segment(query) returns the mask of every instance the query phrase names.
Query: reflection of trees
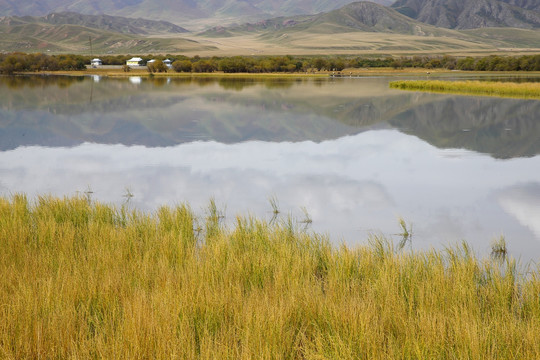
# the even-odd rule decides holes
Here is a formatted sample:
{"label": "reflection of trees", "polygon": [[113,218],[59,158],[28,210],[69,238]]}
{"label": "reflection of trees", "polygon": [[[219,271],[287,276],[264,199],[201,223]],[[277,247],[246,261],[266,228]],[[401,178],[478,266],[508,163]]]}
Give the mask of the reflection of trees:
{"label": "reflection of trees", "polygon": [[251,87],[257,85],[263,84],[268,89],[288,89],[292,87],[295,83],[302,82],[302,79],[276,78],[263,78],[265,77],[257,78],[247,78],[243,77],[239,78],[231,77],[222,77],[217,80],[219,84],[223,89],[230,90],[235,90],[240,91],[247,87]]}
{"label": "reflection of trees", "polygon": [[216,84],[217,80],[216,78],[206,77],[202,77],[200,78],[193,78],[192,80],[193,84],[197,84],[200,87],[204,87]]}
{"label": "reflection of trees", "polygon": [[37,88],[50,87],[52,86],[62,88],[66,88],[75,83],[79,83],[85,80],[83,76],[52,76],[45,75],[41,76],[0,76],[0,87],[4,85],[13,90],[25,88]]}
{"label": "reflection of trees", "polygon": [[272,79],[265,79],[264,83],[266,88],[269,89],[288,89],[292,87],[294,85],[303,81],[300,79],[285,79],[287,78],[279,79],[274,79],[270,78]]}
{"label": "reflection of trees", "polygon": [[182,86],[191,85],[193,81],[193,79],[191,76],[188,76],[184,77],[177,77],[171,78],[170,84],[181,87]]}
{"label": "reflection of trees", "polygon": [[169,79],[162,77],[154,77],[150,79],[153,85],[157,87],[162,87],[167,84],[167,80]]}
{"label": "reflection of trees", "polygon": [[257,83],[255,79],[253,78],[236,78],[222,77],[224,78],[219,78],[218,82],[221,87],[226,90],[233,90],[240,91],[244,89],[246,87],[253,86]]}
{"label": "reflection of trees", "polygon": [[[0,109],[8,109],[12,111],[21,110],[40,110],[55,114],[63,114],[80,115],[85,113],[110,112],[157,107],[169,106],[175,103],[181,95],[171,96],[158,96],[149,90],[157,88],[154,81],[145,81],[139,85],[131,84],[126,78],[119,81],[103,78],[97,84],[89,77],[40,76],[34,77],[20,76],[22,77],[0,77]],[[164,87],[167,79],[156,79],[158,84]]]}

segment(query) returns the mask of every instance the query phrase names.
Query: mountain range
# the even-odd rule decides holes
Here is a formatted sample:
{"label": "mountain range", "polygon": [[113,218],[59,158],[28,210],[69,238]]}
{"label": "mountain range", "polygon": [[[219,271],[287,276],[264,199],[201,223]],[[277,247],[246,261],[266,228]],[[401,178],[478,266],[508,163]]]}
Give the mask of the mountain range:
{"label": "mountain range", "polygon": [[[195,29],[217,23],[222,24],[247,22],[282,16],[310,15],[333,11],[354,2],[354,0],[185,0],[39,0],[0,0],[0,16],[41,16],[56,12],[74,12],[90,15],[100,15],[104,14],[122,16],[133,18],[141,17],[156,20],[164,20],[185,26],[189,24]],[[391,7],[403,14],[418,21],[441,27],[456,29],[470,29],[484,27],[502,27],[535,28],[540,27],[540,1],[536,0],[371,0],[375,3]]]}
{"label": "mountain range", "polygon": [[469,29],[489,27],[510,27],[531,29],[540,27],[540,1],[536,0],[425,0],[398,0],[391,6],[402,14],[422,22],[441,27],[456,29]]}
{"label": "mountain range", "polygon": [[[365,2],[309,0],[114,0],[107,2],[100,0],[88,1],[44,0],[39,2],[23,0],[18,1],[0,0],[0,15],[23,12],[25,16],[5,16],[0,18],[0,51],[27,51],[86,52],[90,37],[98,53],[145,53],[154,52],[216,55],[215,50],[220,50],[222,55],[265,53],[270,54],[358,53],[362,51],[375,54],[460,53],[477,54],[515,48],[532,50],[540,48],[540,5],[537,0],[398,0],[391,4],[391,0],[377,0]],[[31,16],[27,14],[50,11],[66,9],[79,11],[57,12],[42,16]],[[192,30],[200,28],[206,31],[188,33],[186,28]],[[270,14],[287,14],[271,18]],[[122,13],[129,17],[113,15]]]}
{"label": "mountain range", "polygon": [[[485,29],[463,30],[442,27],[419,21],[398,12],[399,8],[387,7],[371,2],[354,2],[336,10],[321,14],[274,18],[251,23],[226,27],[220,26],[212,28],[199,35],[222,41],[231,42],[235,39],[251,36],[260,41],[264,41],[269,45],[278,43],[286,45],[297,52],[307,53],[311,50],[322,49],[330,53],[363,51],[369,53],[396,53],[456,52],[460,54],[471,49],[478,51],[497,51],[502,48],[540,48],[540,23],[523,22],[513,27],[505,27]],[[533,10],[523,9],[524,12],[537,13]]]}
{"label": "mountain range", "polygon": [[390,8],[370,2],[355,2],[336,10],[315,15],[309,15],[273,18],[252,23],[246,23],[241,25],[226,27],[215,27],[203,33],[207,36],[229,36],[233,34],[256,32],[270,33],[275,36],[301,31],[307,31],[314,33],[334,34],[355,31],[393,33],[419,35],[425,36],[446,34],[450,33],[444,29],[440,29],[414,20]]}
{"label": "mountain range", "polygon": [[[189,23],[195,26],[203,19],[216,23],[223,23],[223,18],[231,21],[260,19],[278,16],[287,16],[303,14],[312,14],[334,10],[350,3],[355,0],[215,0],[77,0],[20,0],[16,1],[8,0],[0,0],[0,16],[23,16],[27,15],[40,16],[55,12],[76,12],[84,14],[104,14],[172,21],[180,25]],[[371,0],[384,5],[390,5],[394,0]]]}
{"label": "mountain range", "polygon": [[0,18],[0,51],[21,51],[26,52],[41,51],[87,53],[91,52],[90,40],[96,53],[122,53],[135,52],[139,53],[160,52],[177,52],[189,50],[205,50],[216,49],[211,46],[204,46],[193,40],[184,39],[181,35],[188,31],[177,25],[164,21],[137,19],[106,15],[84,15],[76,13],[64,12],[66,13],[54,13],[44,16],[9,16]]}

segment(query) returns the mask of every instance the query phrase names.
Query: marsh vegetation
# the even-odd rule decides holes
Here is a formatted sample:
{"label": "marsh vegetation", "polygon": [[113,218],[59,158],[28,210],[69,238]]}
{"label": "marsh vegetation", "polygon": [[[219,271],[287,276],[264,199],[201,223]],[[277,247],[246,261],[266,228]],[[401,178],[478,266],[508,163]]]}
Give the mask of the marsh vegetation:
{"label": "marsh vegetation", "polygon": [[479,260],[465,243],[438,251],[399,250],[383,238],[371,235],[366,245],[353,248],[332,246],[326,237],[301,231],[292,220],[267,222],[248,217],[238,217],[234,226],[224,227],[215,203],[211,202],[205,215],[198,216],[186,205],[160,208],[152,213],[143,213],[129,207],[129,201],[119,208],[92,201],[90,196],[63,198],[44,196],[29,201],[23,194],[0,199],[0,352],[3,358],[169,358],[242,359],[265,358],[288,359],[431,358],[444,359],[467,358],[539,358],[540,350],[537,334],[540,327],[540,272],[536,269],[522,270],[507,252],[502,239],[494,245],[494,257]]}
{"label": "marsh vegetation", "polygon": [[394,81],[390,82],[390,87],[405,90],[415,90],[435,92],[441,92],[495,96],[506,97],[525,98],[540,99],[540,83],[525,83],[503,82],[479,81],[458,81],[424,80],[409,80],[405,81]]}

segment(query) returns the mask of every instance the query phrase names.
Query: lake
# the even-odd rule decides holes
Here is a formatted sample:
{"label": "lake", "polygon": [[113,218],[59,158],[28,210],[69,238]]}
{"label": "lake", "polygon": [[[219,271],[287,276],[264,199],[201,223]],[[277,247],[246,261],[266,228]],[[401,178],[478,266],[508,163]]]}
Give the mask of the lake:
{"label": "lake", "polygon": [[397,78],[384,77],[287,79],[241,78],[150,78],[44,77],[0,77],[0,196],[23,192],[33,198],[42,194],[91,196],[95,200],[151,211],[162,205],[174,205],[187,202],[202,218],[212,197],[230,224],[238,214],[270,220],[273,214],[270,198],[275,200],[280,210],[278,222],[291,216],[302,230],[327,234],[334,244],[365,244],[371,233],[398,240],[400,216],[413,228],[412,249],[442,248],[466,240],[480,256],[489,253],[491,240],[505,236],[510,253],[523,261],[536,260],[540,251],[540,101],[408,92],[388,88],[388,82]]}

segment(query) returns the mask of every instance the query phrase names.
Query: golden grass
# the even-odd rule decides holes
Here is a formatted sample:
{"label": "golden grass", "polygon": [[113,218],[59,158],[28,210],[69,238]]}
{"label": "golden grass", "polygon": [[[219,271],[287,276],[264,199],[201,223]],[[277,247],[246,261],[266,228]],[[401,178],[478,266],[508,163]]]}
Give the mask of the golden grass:
{"label": "golden grass", "polygon": [[198,220],[188,206],[164,207],[151,214],[89,202],[86,198],[66,198],[40,197],[31,203],[21,194],[0,199],[0,358],[5,359],[293,359],[427,359],[540,358],[540,270],[521,277],[513,260],[478,260],[465,244],[442,251],[399,252],[383,239],[372,237],[369,245],[356,248],[332,247],[325,238],[296,231],[292,221],[274,225],[251,218],[239,218],[232,229],[224,229],[214,206],[210,206],[206,219]]}
{"label": "golden grass", "polygon": [[476,81],[452,81],[430,80],[422,81],[416,80],[396,81],[390,82],[390,87],[393,88],[406,90],[435,92],[446,93],[469,94],[492,96],[505,97],[540,99],[540,83],[524,83],[502,82]]}

